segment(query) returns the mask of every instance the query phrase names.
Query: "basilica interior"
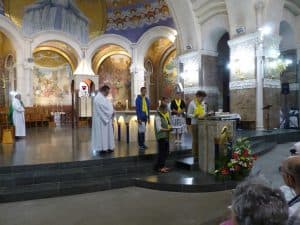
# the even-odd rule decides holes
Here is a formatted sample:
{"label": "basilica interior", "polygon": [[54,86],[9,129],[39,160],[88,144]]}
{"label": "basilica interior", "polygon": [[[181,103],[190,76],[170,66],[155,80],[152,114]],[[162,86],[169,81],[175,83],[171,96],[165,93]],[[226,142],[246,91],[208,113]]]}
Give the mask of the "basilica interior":
{"label": "basilica interior", "polygon": [[[154,115],[164,96],[172,100],[179,90],[187,106],[199,89],[207,93],[205,100],[207,111],[223,116],[238,118],[233,137],[249,137],[254,153],[260,155],[262,162],[272,163],[267,154],[273,154],[279,145],[299,141],[300,78],[299,74],[300,38],[300,0],[88,0],[0,0],[0,192],[0,202],[9,202],[115,189],[134,186],[165,191],[188,192],[202,192],[223,191],[234,188],[236,183],[218,183],[210,175],[197,173],[196,165],[182,159],[191,157],[191,136],[189,127],[180,146],[171,143],[170,165],[181,168],[167,177],[150,173],[153,159],[156,155],[156,145],[154,131]],[[103,84],[111,87],[109,97],[115,110],[114,127],[116,146],[115,152],[109,156],[95,156],[90,150],[91,125],[93,98]],[[135,100],[142,87],[146,87],[150,103],[151,115],[146,137],[149,148],[142,156],[136,147],[137,130],[135,108]],[[25,107],[26,139],[6,141],[5,129],[9,128],[8,111],[15,93],[20,93]],[[275,156],[275,161],[288,155]],[[97,172],[109,164],[105,171]],[[189,172],[180,170],[187,167]],[[264,165],[259,160],[258,165]],[[27,191],[21,191],[25,186]]]}

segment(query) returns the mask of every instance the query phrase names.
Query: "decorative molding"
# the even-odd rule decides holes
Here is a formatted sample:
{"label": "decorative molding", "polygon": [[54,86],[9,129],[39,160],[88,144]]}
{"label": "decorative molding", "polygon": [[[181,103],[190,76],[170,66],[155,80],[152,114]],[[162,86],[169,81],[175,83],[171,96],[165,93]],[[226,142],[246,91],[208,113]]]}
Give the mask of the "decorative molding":
{"label": "decorative molding", "polygon": [[248,89],[252,88],[256,88],[256,80],[254,79],[247,79],[249,80],[244,80],[234,81],[230,82],[229,89],[230,87],[230,90]]}
{"label": "decorative molding", "polygon": [[276,88],[280,89],[281,87],[281,81],[278,79],[267,79],[265,78],[263,82],[263,87],[266,88]]}
{"label": "decorative molding", "polygon": [[206,50],[202,49],[199,51],[201,55],[204,55],[213,56],[217,57],[219,53],[214,51]]}
{"label": "decorative molding", "polygon": [[201,90],[201,87],[199,86],[195,86],[193,87],[186,87],[183,89],[185,94],[194,94],[199,90]]}
{"label": "decorative molding", "polygon": [[189,94],[193,93],[194,94],[199,90],[205,91],[208,94],[220,94],[218,87],[214,86],[210,86],[202,87],[198,86],[194,86],[192,87],[188,87],[184,88],[184,92],[185,94]]}
{"label": "decorative molding", "polygon": [[252,33],[240,36],[235,38],[228,41],[228,44],[230,48],[233,48],[240,45],[248,45],[252,44],[252,45],[256,44],[259,37],[259,33],[257,32],[253,33]]}
{"label": "decorative molding", "polygon": [[179,61],[184,63],[185,62],[191,60],[200,62],[201,56],[199,52],[197,51],[193,51],[191,52],[179,55],[176,57],[180,60]]}

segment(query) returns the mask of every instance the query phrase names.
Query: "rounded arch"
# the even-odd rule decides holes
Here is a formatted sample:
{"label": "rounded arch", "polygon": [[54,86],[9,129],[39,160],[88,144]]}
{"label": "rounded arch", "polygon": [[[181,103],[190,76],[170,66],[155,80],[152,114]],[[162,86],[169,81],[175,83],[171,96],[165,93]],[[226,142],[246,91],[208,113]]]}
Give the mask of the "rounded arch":
{"label": "rounded arch", "polygon": [[141,63],[140,65],[143,65],[144,63],[144,58],[146,54],[146,53],[153,42],[159,38],[165,38],[169,39],[173,44],[175,40],[177,35],[177,31],[169,27],[161,26],[156,26],[146,31],[141,37],[137,43],[137,49],[136,47],[138,54],[137,61]]}
{"label": "rounded arch", "polygon": [[203,40],[202,46],[203,50],[217,53],[217,46],[219,41],[225,33],[229,32],[229,28],[228,19],[227,15],[218,15],[213,17],[205,23],[203,24],[202,33],[202,42]]}
{"label": "rounded arch", "polygon": [[7,17],[0,15],[0,31],[4,33],[6,35],[8,39],[10,39],[12,44],[15,49],[18,63],[23,63],[24,61],[24,39],[20,31],[15,25],[14,23],[10,21]]}
{"label": "rounded arch", "polygon": [[104,34],[90,41],[88,45],[87,50],[86,56],[87,60],[91,61],[92,58],[99,48],[100,47],[104,45],[111,44],[120,46],[126,50],[129,54],[131,58],[132,54],[131,46],[133,44],[126,38],[119,35],[113,34]]}
{"label": "rounded arch", "polygon": [[280,22],[279,33],[279,34],[281,37],[281,42],[279,47],[281,52],[282,51],[283,51],[291,49],[295,49],[296,47],[295,32],[291,25],[286,21],[284,20]]}
{"label": "rounded arch", "polygon": [[58,41],[66,44],[71,47],[72,47],[76,54],[76,58],[79,59],[82,57],[82,52],[81,47],[79,42],[72,38],[72,36],[66,33],[59,31],[41,31],[43,32],[39,32],[32,37],[33,41],[32,40],[31,51],[32,53],[36,47],[45,42],[52,41]]}

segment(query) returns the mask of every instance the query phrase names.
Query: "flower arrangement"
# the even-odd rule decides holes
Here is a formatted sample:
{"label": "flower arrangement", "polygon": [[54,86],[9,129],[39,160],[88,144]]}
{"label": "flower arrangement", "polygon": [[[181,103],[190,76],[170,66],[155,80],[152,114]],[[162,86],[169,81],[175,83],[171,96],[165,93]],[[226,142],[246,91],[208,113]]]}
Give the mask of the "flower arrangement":
{"label": "flower arrangement", "polygon": [[237,180],[242,179],[249,174],[250,171],[253,166],[253,164],[256,159],[256,155],[252,155],[251,152],[251,148],[249,140],[246,138],[238,138],[232,146],[228,145],[227,148],[227,156],[224,157],[219,159],[216,163],[216,169],[214,173],[217,178],[224,180]]}

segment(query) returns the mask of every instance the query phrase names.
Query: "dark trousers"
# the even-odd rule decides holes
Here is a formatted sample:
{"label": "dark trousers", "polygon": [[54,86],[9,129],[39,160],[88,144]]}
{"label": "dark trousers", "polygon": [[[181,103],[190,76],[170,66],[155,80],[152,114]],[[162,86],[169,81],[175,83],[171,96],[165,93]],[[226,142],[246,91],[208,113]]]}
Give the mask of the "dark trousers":
{"label": "dark trousers", "polygon": [[168,155],[169,153],[169,140],[167,139],[160,139],[156,142],[158,142],[158,154],[157,161],[154,167],[155,170],[158,170],[164,167],[165,167],[165,163]]}
{"label": "dark trousers", "polygon": [[[145,132],[139,132],[138,130],[138,143],[139,147],[144,147],[145,145]],[[146,124],[145,125],[146,127],[147,122],[142,121],[142,123]]]}
{"label": "dark trousers", "polygon": [[139,147],[144,147],[145,145],[145,133],[139,133],[138,131],[138,143]]}

